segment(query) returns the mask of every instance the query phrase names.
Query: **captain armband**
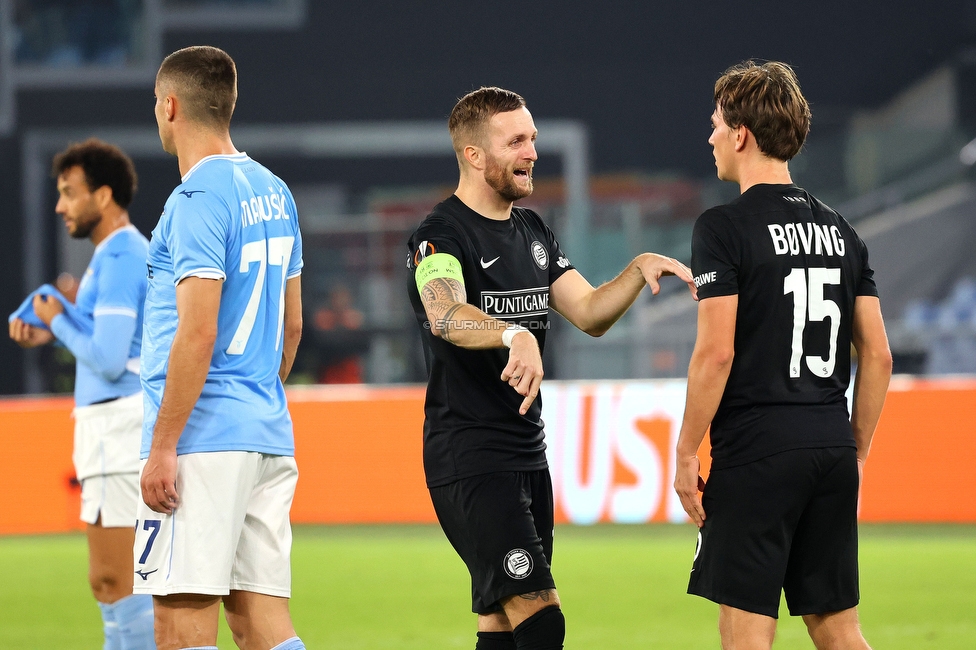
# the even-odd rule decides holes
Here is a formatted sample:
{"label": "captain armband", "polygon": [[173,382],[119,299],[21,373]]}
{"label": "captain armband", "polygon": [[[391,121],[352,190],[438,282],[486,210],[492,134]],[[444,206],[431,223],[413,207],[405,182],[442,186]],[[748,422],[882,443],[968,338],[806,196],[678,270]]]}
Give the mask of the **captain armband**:
{"label": "captain armband", "polygon": [[424,258],[417,267],[415,274],[415,278],[418,291],[422,291],[427,282],[434,279],[453,279],[459,281],[463,287],[464,282],[461,264],[455,257],[447,253],[435,253]]}

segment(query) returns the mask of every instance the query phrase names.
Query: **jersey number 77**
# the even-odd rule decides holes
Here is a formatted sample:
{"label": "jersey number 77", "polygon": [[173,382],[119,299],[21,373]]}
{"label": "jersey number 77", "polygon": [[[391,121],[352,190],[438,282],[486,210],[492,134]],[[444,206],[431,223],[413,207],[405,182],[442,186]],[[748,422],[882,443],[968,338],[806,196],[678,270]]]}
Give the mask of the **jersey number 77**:
{"label": "jersey number 77", "polygon": [[227,355],[240,355],[244,353],[255,323],[260,304],[261,295],[264,291],[268,265],[281,267],[281,280],[278,305],[277,330],[275,338],[275,351],[279,349],[284,313],[284,299],[288,268],[293,248],[295,236],[281,236],[247,243],[242,246],[239,272],[247,274],[252,263],[259,263],[258,274],[248,302],[233,338],[226,351]]}

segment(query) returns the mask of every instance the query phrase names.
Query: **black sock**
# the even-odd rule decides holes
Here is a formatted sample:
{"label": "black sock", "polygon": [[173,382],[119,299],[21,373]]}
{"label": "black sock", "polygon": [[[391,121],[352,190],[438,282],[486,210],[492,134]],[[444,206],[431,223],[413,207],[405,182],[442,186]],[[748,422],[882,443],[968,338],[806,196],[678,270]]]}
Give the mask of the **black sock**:
{"label": "black sock", "polygon": [[544,608],[518,625],[513,632],[516,650],[562,650],[565,636],[565,618],[559,607],[554,605]]}
{"label": "black sock", "polygon": [[477,634],[478,640],[475,650],[517,650],[512,632],[483,632],[479,631]]}

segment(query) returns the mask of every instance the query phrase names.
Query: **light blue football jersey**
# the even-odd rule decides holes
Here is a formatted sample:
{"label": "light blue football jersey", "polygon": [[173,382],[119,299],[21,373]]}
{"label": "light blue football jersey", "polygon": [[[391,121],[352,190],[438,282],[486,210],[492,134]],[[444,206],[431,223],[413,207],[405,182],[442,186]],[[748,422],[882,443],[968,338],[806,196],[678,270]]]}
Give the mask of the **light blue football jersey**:
{"label": "light blue football jersey", "polygon": [[177,454],[219,451],[250,451],[289,456],[294,454],[292,425],[278,371],[282,360],[285,281],[302,273],[302,246],[294,198],[284,182],[245,154],[207,156],[190,169],[170,196],[152,236],[149,248],[149,282],[146,303],[141,376],[146,399],[141,458],[147,458],[164,389],[169,355],[177,325],[176,284],[189,276],[223,280],[215,345],[206,383],[177,445]]}
{"label": "light blue football jersey", "polygon": [[98,244],[79,286],[75,304],[77,313],[93,323],[92,331],[83,331],[62,315],[56,316],[51,325],[52,333],[76,356],[75,404],[81,406],[134,394],[140,391],[139,365],[143,320],[143,306],[146,293],[146,265],[148,241],[134,226],[128,225],[113,232]]}

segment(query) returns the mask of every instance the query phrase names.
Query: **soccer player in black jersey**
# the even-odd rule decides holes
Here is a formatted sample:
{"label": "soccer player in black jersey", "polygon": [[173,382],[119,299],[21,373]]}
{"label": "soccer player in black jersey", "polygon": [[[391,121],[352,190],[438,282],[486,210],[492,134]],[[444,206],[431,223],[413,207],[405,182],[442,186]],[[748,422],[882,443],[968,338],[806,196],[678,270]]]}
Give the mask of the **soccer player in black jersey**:
{"label": "soccer player in black jersey", "polygon": [[621,317],[647,283],[657,294],[661,275],[677,275],[695,291],[689,269],[675,260],[646,252],[636,258],[615,279],[595,289],[572,267],[552,232],[537,214],[512,203],[531,194],[537,130],[521,96],[500,88],[482,88],[463,97],[451,112],[449,128],[460,169],[460,182],[454,195],[437,205],[409,240],[410,298],[421,329],[429,379],[425,406],[424,465],[432,501],[444,532],[465,563],[472,577],[472,610],[478,614],[478,650],[561,649],[566,627],[550,569],[553,526],[553,495],[546,457],[539,390],[543,374],[541,354],[544,347],[550,306],[583,331],[598,337]]}
{"label": "soccer player in black jersey", "polygon": [[[687,405],[677,445],[675,488],[687,513],[701,529],[688,591],[720,603],[719,626],[723,649],[769,649],[773,643],[781,591],[785,591],[790,614],[801,615],[818,650],[868,649],[858,625],[857,502],[861,472],[881,412],[891,372],[891,357],[866,247],[845,219],[792,182],[787,162],[798,153],[809,130],[810,112],[793,72],[785,63],[745,63],[730,68],[716,83],[711,143],[719,179],[740,184],[741,196],[729,204],[705,211],[694,225],[692,267],[699,293],[697,341],[689,368]],[[711,425],[712,465],[701,499],[697,448]],[[851,417],[845,396],[850,380],[852,343],[858,360]]]}

